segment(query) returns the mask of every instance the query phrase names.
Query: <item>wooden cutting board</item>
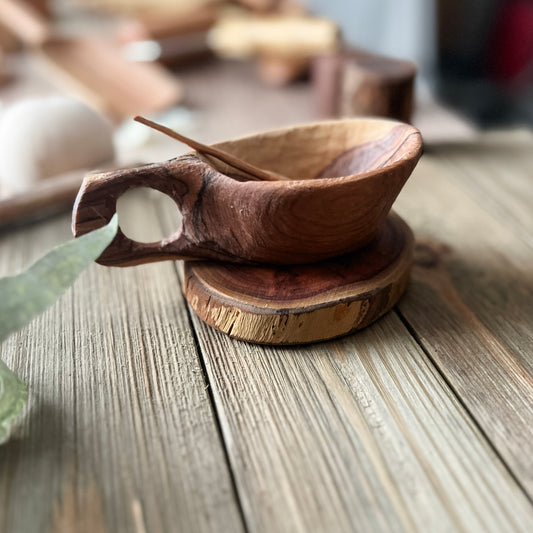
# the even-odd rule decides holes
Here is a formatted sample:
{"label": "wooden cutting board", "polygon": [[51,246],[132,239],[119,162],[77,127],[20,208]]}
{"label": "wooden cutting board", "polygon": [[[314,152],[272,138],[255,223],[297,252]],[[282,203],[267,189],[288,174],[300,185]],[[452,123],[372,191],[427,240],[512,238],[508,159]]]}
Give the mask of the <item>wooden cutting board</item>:
{"label": "wooden cutting board", "polygon": [[127,61],[122,55],[120,48],[97,35],[74,37],[62,37],[54,34],[52,25],[31,5],[25,2],[10,0],[0,0],[0,23],[4,29],[31,49],[52,78],[67,89],[119,122],[125,118],[138,114],[149,114],[162,111],[178,104],[183,99],[183,88],[180,82],[169,72],[160,65]]}
{"label": "wooden cutting board", "polygon": [[186,261],[184,267],[183,291],[192,308],[200,318],[213,327],[235,338],[261,344],[302,344],[329,339],[347,334],[367,326],[380,317],[394,306],[406,289],[412,263],[414,239],[411,230],[399,216],[391,212],[377,237],[367,246],[353,253],[315,264],[280,267],[254,266],[223,263]]}

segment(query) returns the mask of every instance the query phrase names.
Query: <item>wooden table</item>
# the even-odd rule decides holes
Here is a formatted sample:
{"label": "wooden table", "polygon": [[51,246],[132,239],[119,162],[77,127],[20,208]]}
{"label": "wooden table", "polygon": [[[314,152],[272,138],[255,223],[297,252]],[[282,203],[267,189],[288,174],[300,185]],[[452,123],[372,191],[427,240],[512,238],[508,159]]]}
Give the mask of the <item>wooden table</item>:
{"label": "wooden table", "polygon": [[[338,340],[302,347],[284,348],[262,347],[232,340],[201,323],[187,307],[180,293],[180,265],[168,262],[125,269],[92,266],[53,308],[2,345],[0,357],[29,384],[31,398],[8,443],[0,448],[0,531],[5,532],[257,532],[445,532],[528,532],[533,530],[533,172],[533,135],[528,132],[484,134],[471,143],[431,145],[394,207],[413,227],[417,240],[416,264],[408,291],[399,306],[367,330]],[[185,86],[203,111],[196,138],[205,141],[311,118],[310,96],[305,84],[282,91],[260,87],[248,71],[236,65],[183,74]],[[16,272],[52,246],[70,237],[68,215],[0,235],[0,275]],[[129,208],[138,230],[169,229],[168,213],[145,195]],[[159,150],[178,151],[163,140]]]}

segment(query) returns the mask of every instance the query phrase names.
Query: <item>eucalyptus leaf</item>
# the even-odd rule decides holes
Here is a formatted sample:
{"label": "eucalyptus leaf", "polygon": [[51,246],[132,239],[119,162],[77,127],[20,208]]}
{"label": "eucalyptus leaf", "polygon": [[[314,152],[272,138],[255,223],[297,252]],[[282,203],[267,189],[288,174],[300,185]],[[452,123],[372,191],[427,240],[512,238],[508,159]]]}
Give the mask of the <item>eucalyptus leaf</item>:
{"label": "eucalyptus leaf", "polygon": [[111,242],[117,232],[118,222],[116,214],[108,225],[80,237],[67,242],[55,248],[35,263],[27,270],[17,275],[0,279],[0,342],[6,338],[9,334],[21,328],[56,301],[68,288],[83,270],[95,260]]}
{"label": "eucalyptus leaf", "polygon": [[[83,270],[93,262],[113,240],[118,228],[118,220],[116,214],[108,225],[78,238],[56,247],[25,271],[17,275],[0,279],[0,342],[13,332],[23,327],[57,300],[68,288]],[[27,390],[25,385],[0,359],[0,444],[6,439],[10,423],[20,411],[27,397]]]}
{"label": "eucalyptus leaf", "polygon": [[27,389],[25,384],[0,360],[0,445],[6,441],[8,437],[10,424],[13,420],[20,412],[27,398]]}

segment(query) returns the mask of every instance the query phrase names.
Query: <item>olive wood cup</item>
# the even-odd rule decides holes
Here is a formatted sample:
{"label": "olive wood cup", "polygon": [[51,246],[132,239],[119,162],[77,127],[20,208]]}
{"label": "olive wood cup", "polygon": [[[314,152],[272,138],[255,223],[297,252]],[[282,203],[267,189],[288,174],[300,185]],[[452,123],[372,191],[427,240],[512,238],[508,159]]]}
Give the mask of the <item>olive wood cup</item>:
{"label": "olive wood cup", "polygon": [[131,240],[119,230],[114,240],[97,261],[104,265],[123,266],[168,259],[210,259],[253,264],[298,264],[311,263],[356,250],[373,240],[384,222],[394,201],[420,158],[422,151],[422,139],[419,131],[410,125],[388,120],[364,118],[322,122],[271,131],[217,144],[215,146],[260,168],[282,174],[290,179],[275,181],[250,181],[241,172],[194,152],[162,163],[87,175],[78,194],[73,213],[73,233],[78,236],[105,225],[114,215],[118,198],[129,189],[136,187],[150,187],[165,193],[175,201],[182,215],[182,227],[168,238],[158,242],[142,243]]}

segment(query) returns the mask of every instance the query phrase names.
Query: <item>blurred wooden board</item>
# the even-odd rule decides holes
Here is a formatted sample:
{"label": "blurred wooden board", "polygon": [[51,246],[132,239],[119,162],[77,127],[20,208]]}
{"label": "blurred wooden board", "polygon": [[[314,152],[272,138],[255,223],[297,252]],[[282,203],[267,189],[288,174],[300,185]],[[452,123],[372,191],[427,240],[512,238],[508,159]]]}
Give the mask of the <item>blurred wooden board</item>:
{"label": "blurred wooden board", "polygon": [[118,119],[129,117],[138,114],[151,114],[177,105],[183,97],[182,84],[169,72],[159,65],[129,62],[121,56],[120,49],[97,38],[80,38],[78,39],[55,39],[45,43],[39,52],[45,66],[52,68],[51,73],[58,81],[82,96],[96,107]]}
{"label": "blurred wooden board", "polygon": [[176,77],[159,65],[153,64],[130,62],[122,55],[119,47],[97,36],[85,36],[77,38],[57,37],[48,21],[35,7],[24,2],[17,2],[13,0],[0,0],[0,21],[8,31],[33,50],[47,68],[49,76],[94,106],[118,120],[138,114],[149,114],[175,106],[183,97],[182,87]]}
{"label": "blurred wooden board", "polygon": [[206,31],[212,27],[216,21],[218,16],[218,9],[216,3],[203,3],[198,6],[186,11],[182,9],[171,8],[164,10],[140,11],[139,13],[135,13],[133,18],[125,21],[119,26],[119,32],[123,38],[148,39],[162,39],[172,37],[179,35],[184,35]]}
{"label": "blurred wooden board", "polygon": [[40,46],[50,38],[51,29],[47,21],[37,3],[33,6],[30,2],[10,0],[0,0],[0,18],[1,32],[8,34],[29,46]]}
{"label": "blurred wooden board", "polygon": [[[531,163],[530,152],[533,148],[533,132],[524,128],[510,131],[497,131],[491,132],[469,142],[457,143],[449,142],[435,145],[432,150],[442,166],[447,168],[452,179],[456,176],[456,180],[462,188],[467,187],[470,195],[482,200],[484,207],[533,246],[533,184],[533,169]],[[502,187],[505,191],[502,195]]]}
{"label": "blurred wooden board", "polygon": [[[213,3],[206,3],[185,12],[181,9],[155,10],[142,11],[133,14],[132,18],[120,22],[116,30],[117,38],[121,42],[126,53],[141,54],[146,53],[149,61],[156,60],[171,68],[194,64],[212,57],[212,52],[208,44],[208,31],[215,23],[219,15],[218,6]],[[153,53],[154,44],[157,52]]]}

